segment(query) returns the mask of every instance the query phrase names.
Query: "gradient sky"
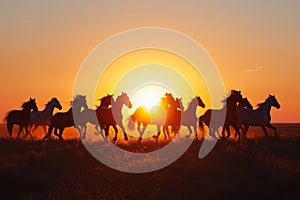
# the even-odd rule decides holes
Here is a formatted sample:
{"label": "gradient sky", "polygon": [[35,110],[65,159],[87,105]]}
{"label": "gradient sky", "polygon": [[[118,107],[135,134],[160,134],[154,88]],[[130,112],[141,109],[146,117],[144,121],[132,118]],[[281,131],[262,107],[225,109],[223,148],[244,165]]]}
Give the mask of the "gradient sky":
{"label": "gradient sky", "polygon": [[199,1],[195,0],[179,1],[170,0],[158,1],[147,1],[143,0],[129,1],[69,1],[59,0],[47,1],[29,0],[25,1],[1,0],[0,5],[0,84],[1,96],[0,117],[4,118],[5,113],[12,109],[18,109],[21,103],[30,97],[36,97],[40,110],[51,97],[57,96],[67,111],[72,95],[72,89],[76,74],[83,60],[96,45],[109,37],[122,31],[138,27],[153,26],[173,29],[188,35],[194,39],[206,49],[219,68],[227,90],[235,88],[241,90],[250,100],[254,104],[264,101],[269,93],[275,94],[282,106],[281,110],[272,110],[273,122],[300,122],[300,85],[299,81],[300,71],[300,0],[270,0],[260,1],[256,0],[234,1]]}

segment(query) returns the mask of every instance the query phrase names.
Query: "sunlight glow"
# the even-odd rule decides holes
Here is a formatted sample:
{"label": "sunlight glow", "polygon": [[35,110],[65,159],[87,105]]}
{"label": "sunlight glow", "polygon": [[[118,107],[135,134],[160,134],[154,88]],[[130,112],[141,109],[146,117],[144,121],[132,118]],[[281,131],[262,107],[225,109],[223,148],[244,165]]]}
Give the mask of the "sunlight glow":
{"label": "sunlight glow", "polygon": [[153,106],[157,105],[160,101],[160,98],[164,96],[166,92],[171,92],[162,86],[153,84],[148,84],[150,85],[143,86],[138,88],[131,97],[132,103],[134,106],[136,108],[140,106],[143,106],[150,110]]}

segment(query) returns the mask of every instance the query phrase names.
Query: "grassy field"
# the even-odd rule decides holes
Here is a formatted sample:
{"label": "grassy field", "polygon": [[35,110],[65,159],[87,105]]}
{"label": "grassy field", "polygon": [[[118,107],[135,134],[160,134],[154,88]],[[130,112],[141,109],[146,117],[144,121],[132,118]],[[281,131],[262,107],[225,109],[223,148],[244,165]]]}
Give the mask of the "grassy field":
{"label": "grassy field", "polygon": [[[239,142],[232,139],[225,141],[219,141],[209,155],[202,159],[197,158],[202,141],[194,141],[186,153],[180,158],[169,166],[158,171],[142,174],[132,174],[116,171],[100,163],[90,155],[82,144],[76,139],[77,135],[72,128],[66,131],[66,137],[70,139],[65,141],[51,140],[43,142],[33,140],[9,140],[5,127],[1,124],[0,129],[1,136],[0,145],[0,179],[2,199],[8,198],[33,199],[158,199],[300,199],[300,124],[276,124],[280,135],[276,139],[270,130],[270,137],[266,138],[260,129],[252,128],[246,138]],[[141,146],[134,141],[127,144],[133,149]],[[41,129],[35,136],[36,140],[42,137]],[[154,140],[144,143],[148,145],[155,145]]]}

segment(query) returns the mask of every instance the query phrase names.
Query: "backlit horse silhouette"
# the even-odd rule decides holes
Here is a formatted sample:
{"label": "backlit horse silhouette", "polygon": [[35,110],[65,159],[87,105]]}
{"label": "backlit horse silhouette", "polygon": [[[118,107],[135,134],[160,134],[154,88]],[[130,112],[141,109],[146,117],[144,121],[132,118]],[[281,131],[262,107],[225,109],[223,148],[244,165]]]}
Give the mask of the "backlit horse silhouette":
{"label": "backlit horse silhouette", "polygon": [[[237,102],[241,102],[242,98],[241,91],[232,90],[230,96],[225,100],[226,104],[223,108],[218,110],[216,109],[210,109],[205,112],[199,119],[199,128],[203,131],[204,127],[203,124],[205,123],[209,128],[209,133],[213,134],[212,137],[215,137],[215,133],[218,133],[219,126],[220,127],[224,125],[222,132],[222,136],[224,133],[225,129],[227,130],[228,134],[226,138],[230,136],[230,132],[229,128],[230,124],[234,128],[238,135],[238,138],[240,138],[240,133],[239,128],[237,124],[237,118],[236,114],[237,108]],[[214,119],[215,119],[211,124],[211,119],[212,113],[214,114]],[[224,115],[225,117],[225,122],[223,119]],[[222,121],[224,121],[224,124],[222,124]]]}
{"label": "backlit horse silhouette", "polygon": [[[59,139],[63,140],[63,139],[62,135],[65,128],[68,127],[75,126],[74,120],[73,118],[73,114],[78,116],[79,114],[80,116],[81,107],[85,108],[86,110],[88,107],[86,101],[86,96],[80,95],[76,95],[72,102],[72,107],[66,112],[61,112],[57,113],[51,118],[51,122],[49,126],[47,135],[44,136],[42,140],[44,140],[50,137],[54,127],[54,135],[56,135]],[[57,132],[59,129],[59,133]]]}
{"label": "backlit horse silhouette", "polygon": [[[102,98],[100,106],[96,109],[96,115],[101,128],[105,131],[105,135],[108,136],[110,126],[112,126],[115,131],[115,136],[113,139],[114,143],[117,139],[118,130],[116,126],[117,125],[121,128],[124,134],[124,139],[128,141],[128,137],[122,121],[123,120],[122,109],[124,105],[131,109],[132,105],[132,104],[127,94],[123,92],[122,93],[122,94],[116,98],[115,102],[111,94],[107,96]],[[111,105],[111,107],[108,106]]]}
{"label": "backlit horse silhouette", "polygon": [[265,127],[268,127],[274,130],[275,136],[277,136],[277,132],[276,128],[272,125],[270,124],[271,118],[270,111],[272,106],[278,109],[281,107],[277,100],[275,96],[269,95],[269,96],[265,101],[265,102],[258,104],[258,108],[254,110],[243,108],[237,110],[237,116],[238,124],[239,126],[243,125],[244,126],[243,131],[243,133],[246,137],[246,134],[249,128],[249,126],[260,126],[264,132],[266,136],[269,136]]}
{"label": "backlit horse silhouette", "polygon": [[[197,119],[196,112],[197,106],[199,106],[203,108],[205,108],[205,105],[202,100],[199,96],[197,96],[190,101],[192,102],[189,102],[187,109],[182,112],[181,126],[185,126],[187,127],[189,131],[189,135],[185,136],[188,137],[190,137],[192,133],[194,131],[196,139],[198,138],[197,133]],[[193,131],[192,130],[193,127]]]}
{"label": "backlit horse silhouette", "polygon": [[169,106],[174,103],[174,99],[172,95],[170,93],[166,93],[164,97],[161,98],[161,102],[159,104],[154,106],[149,110],[145,107],[141,106],[137,108],[133,114],[131,115],[129,120],[128,125],[129,130],[134,130],[135,128],[135,124],[137,124],[137,129],[140,135],[139,139],[139,143],[141,141],[144,133],[148,125],[156,125],[157,133],[157,135],[153,135],[153,139],[154,138],[158,140],[158,138],[161,132],[161,130],[167,118],[167,111]]}
{"label": "backlit horse silhouette", "polygon": [[5,119],[7,124],[7,128],[11,139],[12,137],[12,133],[14,124],[20,125],[19,126],[18,139],[20,135],[20,134],[25,127],[26,137],[26,135],[30,135],[32,139],[33,138],[31,134],[28,129],[28,127],[30,123],[30,114],[31,110],[37,111],[38,109],[36,104],[35,99],[30,98],[30,100],[29,101],[22,104],[22,110],[13,110],[8,113]]}
{"label": "backlit horse silhouette", "polygon": [[[60,110],[63,108],[57,98],[53,98],[45,105],[45,109],[42,111],[32,111],[30,114],[30,131],[31,129],[34,134],[34,132],[38,127],[39,126],[43,126],[44,132],[47,133],[46,129],[47,128],[45,127],[50,125],[50,121],[53,115],[54,108],[58,108]],[[32,128],[33,126],[33,130]]]}

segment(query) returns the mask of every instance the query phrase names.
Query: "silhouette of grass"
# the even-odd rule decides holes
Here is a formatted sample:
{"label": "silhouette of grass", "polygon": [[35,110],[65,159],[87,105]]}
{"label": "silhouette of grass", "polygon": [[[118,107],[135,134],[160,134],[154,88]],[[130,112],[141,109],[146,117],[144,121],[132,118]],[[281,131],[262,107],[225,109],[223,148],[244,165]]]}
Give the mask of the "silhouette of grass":
{"label": "silhouette of grass", "polygon": [[[64,141],[52,140],[42,142],[29,140],[16,140],[0,139],[0,173],[1,195],[3,199],[7,198],[60,199],[160,199],[230,199],[299,199],[300,195],[300,154],[300,125],[277,125],[279,132],[279,138],[272,137],[265,138],[260,129],[251,129],[247,139],[237,142],[233,140],[219,141],[209,155],[203,159],[197,158],[202,141],[194,141],[188,150],[183,156],[166,168],[154,172],[142,174],[132,174],[116,171],[100,163],[90,155],[79,140],[68,140]],[[128,148],[128,144],[134,149],[141,149],[140,144],[135,141],[120,143]],[[145,141],[144,146],[155,146],[155,140]],[[161,141],[162,146],[165,141]]]}

